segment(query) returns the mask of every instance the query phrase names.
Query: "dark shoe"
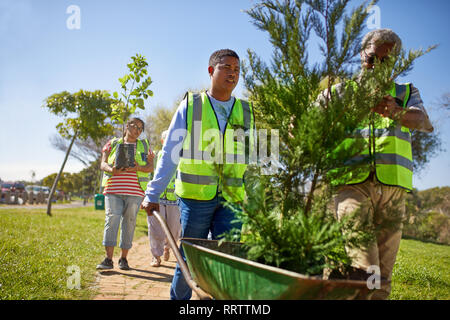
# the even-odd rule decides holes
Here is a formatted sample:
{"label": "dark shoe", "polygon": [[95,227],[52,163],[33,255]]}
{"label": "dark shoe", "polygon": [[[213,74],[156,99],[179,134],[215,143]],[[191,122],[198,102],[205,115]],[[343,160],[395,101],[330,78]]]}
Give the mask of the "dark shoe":
{"label": "dark shoe", "polygon": [[119,268],[122,270],[130,270],[130,267],[129,266],[126,258],[120,258],[119,261]]}
{"label": "dark shoe", "polygon": [[96,269],[104,270],[113,269],[113,263],[112,259],[106,258],[101,263],[97,265]]}

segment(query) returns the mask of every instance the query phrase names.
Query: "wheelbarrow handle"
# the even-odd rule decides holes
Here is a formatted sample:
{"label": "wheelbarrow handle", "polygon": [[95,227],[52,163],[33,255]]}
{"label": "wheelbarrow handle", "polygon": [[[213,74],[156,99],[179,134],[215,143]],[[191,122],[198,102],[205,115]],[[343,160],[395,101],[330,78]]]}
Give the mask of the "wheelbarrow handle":
{"label": "wheelbarrow handle", "polygon": [[198,295],[201,300],[210,300],[213,298],[201,289],[193,279],[190,273],[187,265],[181,254],[181,253],[173,236],[169,229],[167,224],[164,218],[160,214],[160,213],[153,209],[153,215],[155,216],[162,227],[168,239],[169,244],[172,249],[180,268],[185,279],[190,288]]}

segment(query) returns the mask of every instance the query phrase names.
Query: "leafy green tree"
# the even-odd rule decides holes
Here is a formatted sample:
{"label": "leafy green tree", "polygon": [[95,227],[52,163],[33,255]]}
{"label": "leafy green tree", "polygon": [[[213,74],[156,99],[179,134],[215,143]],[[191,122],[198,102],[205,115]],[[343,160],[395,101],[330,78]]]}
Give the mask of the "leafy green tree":
{"label": "leafy green tree", "polygon": [[404,226],[403,235],[409,237],[413,237],[425,241],[430,241],[450,244],[450,187],[437,187],[421,191],[415,190],[406,197],[406,221]]}
{"label": "leafy green tree", "polygon": [[122,125],[123,138],[125,135],[125,125],[129,116],[135,112],[137,108],[144,110],[144,100],[153,95],[152,91],[148,89],[152,81],[147,70],[148,64],[144,56],[137,54],[131,57],[132,62],[128,63],[127,66],[130,72],[118,80],[121,84],[122,91],[120,94],[114,91],[113,95],[116,100],[112,106],[112,119]]}
{"label": "leafy green tree", "polygon": [[[247,12],[255,26],[268,34],[274,50],[270,64],[266,64],[252,51],[248,49],[248,62],[242,67],[245,84],[254,107],[259,127],[279,130],[279,158],[264,163],[269,166],[274,164],[278,168],[270,175],[261,175],[262,171],[257,166],[250,168],[245,177],[248,199],[243,205],[242,217],[247,231],[244,238],[249,249],[249,258],[269,264],[307,274],[320,274],[324,268],[336,269],[351,263],[343,247],[361,246],[371,239],[371,230],[356,229],[351,219],[336,221],[329,201],[335,191],[330,181],[349,171],[333,172],[349,155],[362,146],[354,145],[352,150],[339,149],[348,132],[352,132],[359,124],[369,120],[372,107],[376,105],[391,87],[393,80],[411,69],[414,60],[426,52],[422,50],[394,53],[382,64],[376,62],[372,72],[361,72],[357,67],[362,33],[368,13],[367,8],[375,2],[360,5],[349,12],[348,8],[349,1],[326,0],[282,1],[262,0]],[[309,61],[308,47],[317,44],[311,41],[313,31],[317,37],[322,60],[314,64]],[[335,94],[331,88],[340,79],[352,79],[357,86],[348,85],[342,94]],[[267,144],[272,144],[269,137]],[[351,232],[342,233],[343,229]]]}
{"label": "leafy green tree", "polygon": [[110,134],[114,127],[107,121],[111,115],[111,104],[114,102],[106,91],[97,90],[93,92],[82,90],[72,94],[66,91],[52,95],[45,99],[44,107],[52,113],[65,119],[56,126],[58,132],[62,137],[72,139],[69,146],[59,172],[52,186],[48,200],[47,213],[51,217],[51,201],[57,185],[73,145],[74,141],[78,138],[82,140],[90,138],[96,141]]}
{"label": "leafy green tree", "polygon": [[98,192],[101,182],[101,173],[102,173],[99,169],[101,160],[97,159],[96,161],[92,161],[89,166],[85,168],[78,173],[76,175],[81,184],[77,191],[86,195],[92,195]]}
{"label": "leafy green tree", "polygon": [[[57,189],[62,190],[66,192],[74,192],[74,187],[72,174],[67,172],[62,172],[60,175],[58,182],[56,186]],[[42,179],[42,184],[43,186],[52,187],[58,174],[59,173],[54,173],[47,176]]]}

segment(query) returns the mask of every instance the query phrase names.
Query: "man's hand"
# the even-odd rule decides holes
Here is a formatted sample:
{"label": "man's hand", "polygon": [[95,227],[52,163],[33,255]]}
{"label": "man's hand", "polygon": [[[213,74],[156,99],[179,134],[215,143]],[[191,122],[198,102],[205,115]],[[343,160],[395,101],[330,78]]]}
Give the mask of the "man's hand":
{"label": "man's hand", "polygon": [[145,210],[148,216],[152,216],[153,215],[153,211],[159,211],[159,203],[155,203],[151,202],[143,201],[141,205],[141,209]]}
{"label": "man's hand", "polygon": [[376,106],[372,109],[373,111],[378,113],[384,117],[388,117],[394,120],[397,120],[398,114],[402,112],[403,108],[397,104],[397,103],[393,97],[389,95],[383,97],[382,101]]}

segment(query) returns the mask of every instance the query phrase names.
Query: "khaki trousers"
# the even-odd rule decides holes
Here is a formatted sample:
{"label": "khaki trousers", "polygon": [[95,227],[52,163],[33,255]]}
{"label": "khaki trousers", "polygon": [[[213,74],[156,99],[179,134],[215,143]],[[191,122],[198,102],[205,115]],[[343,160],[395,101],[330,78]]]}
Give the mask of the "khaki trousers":
{"label": "khaki trousers", "polygon": [[[375,230],[375,240],[364,248],[346,248],[349,255],[352,259],[352,267],[367,270],[371,266],[379,266],[382,279],[391,280],[392,272],[398,251],[402,233],[402,222],[405,212],[405,197],[406,191],[398,187],[394,187],[381,184],[374,178],[370,178],[363,183],[355,185],[348,185],[340,187],[335,198],[335,208],[338,219],[355,212],[357,219],[355,226],[361,226],[365,223]],[[389,284],[381,284],[381,288],[372,295],[372,299],[387,299],[391,291],[390,281]],[[370,276],[373,272],[367,274]]]}
{"label": "khaki trousers", "polygon": [[[168,243],[167,237],[162,227],[156,217],[153,215],[151,216],[147,216],[148,228],[148,232],[151,252],[154,257],[160,257],[164,254],[164,249],[169,249],[170,247]],[[160,202],[160,215],[164,218],[173,237],[175,241],[179,240],[181,231],[180,216],[179,209],[177,205],[167,205]]]}

